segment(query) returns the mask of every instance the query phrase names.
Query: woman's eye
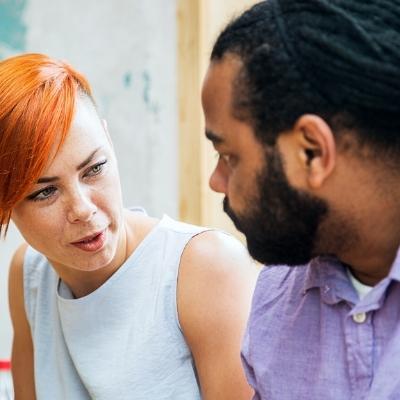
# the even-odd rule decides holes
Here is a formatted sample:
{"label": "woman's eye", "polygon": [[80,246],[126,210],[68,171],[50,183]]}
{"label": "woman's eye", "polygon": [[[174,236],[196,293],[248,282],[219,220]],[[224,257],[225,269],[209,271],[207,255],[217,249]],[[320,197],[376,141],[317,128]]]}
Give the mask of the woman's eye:
{"label": "woman's eye", "polygon": [[89,177],[97,175],[101,173],[104,167],[104,166],[107,162],[107,160],[100,162],[92,166],[85,175],[85,176]]}
{"label": "woman's eye", "polygon": [[95,165],[91,170],[91,172],[96,173],[100,172],[102,168],[102,166],[100,165]]}
{"label": "woman's eye", "polygon": [[49,186],[39,191],[34,193],[29,196],[28,197],[29,200],[38,201],[46,200],[53,196],[55,193],[57,189],[53,186]]}

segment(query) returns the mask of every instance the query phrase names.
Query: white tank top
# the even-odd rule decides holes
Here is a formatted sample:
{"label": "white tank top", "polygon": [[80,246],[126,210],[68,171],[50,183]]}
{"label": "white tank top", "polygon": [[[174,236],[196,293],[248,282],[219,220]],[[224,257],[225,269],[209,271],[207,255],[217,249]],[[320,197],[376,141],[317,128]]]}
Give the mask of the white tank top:
{"label": "white tank top", "polygon": [[34,364],[36,395],[38,400],[81,400],[85,399],[112,400],[160,400],[165,399],[182,400],[201,399],[200,392],[193,360],[180,326],[177,312],[176,291],[179,266],[182,253],[189,239],[207,229],[177,222],[165,215],[153,230],[149,233],[123,265],[98,289],[85,297],[74,299],[69,289],[60,279],[45,257],[31,248],[27,250],[24,263],[24,289],[26,312],[30,324],[34,348]]}

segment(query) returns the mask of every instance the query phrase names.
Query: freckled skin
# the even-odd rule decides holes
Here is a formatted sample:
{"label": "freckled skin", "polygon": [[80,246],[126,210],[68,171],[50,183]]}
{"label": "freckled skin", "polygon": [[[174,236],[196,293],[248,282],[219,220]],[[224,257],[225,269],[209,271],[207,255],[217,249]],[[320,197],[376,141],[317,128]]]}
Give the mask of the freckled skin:
{"label": "freckled skin", "polygon": [[[83,271],[93,271],[115,263],[123,247],[123,213],[118,170],[112,147],[104,128],[93,106],[87,98],[77,100],[76,112],[71,127],[65,142],[53,161],[46,168],[41,177],[58,177],[57,182],[36,184],[29,193],[35,193],[42,189],[49,188],[37,197],[41,198],[51,193],[46,199],[39,201],[24,199],[13,210],[12,218],[21,233],[29,244],[47,257],[56,269],[73,269]],[[106,228],[106,243],[102,249],[94,254],[83,251],[70,244],[86,236]],[[78,171],[76,167],[98,148],[93,158],[84,168]],[[95,166],[105,161],[105,165]]]}

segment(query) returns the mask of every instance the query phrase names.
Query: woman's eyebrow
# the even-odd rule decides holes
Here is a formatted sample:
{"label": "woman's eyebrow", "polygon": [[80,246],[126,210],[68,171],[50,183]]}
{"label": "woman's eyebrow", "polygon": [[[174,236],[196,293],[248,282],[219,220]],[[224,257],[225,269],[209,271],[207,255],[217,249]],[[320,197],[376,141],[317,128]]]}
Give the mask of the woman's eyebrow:
{"label": "woman's eyebrow", "polygon": [[42,177],[37,180],[37,184],[44,183],[48,183],[53,182],[59,180],[59,177],[55,176],[51,177]]}
{"label": "woman's eyebrow", "polygon": [[87,159],[86,159],[81,163],[77,166],[77,170],[79,171],[80,170],[90,163],[96,154],[101,148],[102,147],[99,147],[91,153]]}
{"label": "woman's eyebrow", "polygon": [[[102,147],[99,147],[93,151],[84,161],[77,166],[77,171],[81,170],[83,168],[89,164],[93,159],[96,154],[101,148]],[[59,180],[59,177],[55,176],[50,176],[52,177],[42,177],[37,180],[37,182],[38,184],[43,183],[50,183]]]}

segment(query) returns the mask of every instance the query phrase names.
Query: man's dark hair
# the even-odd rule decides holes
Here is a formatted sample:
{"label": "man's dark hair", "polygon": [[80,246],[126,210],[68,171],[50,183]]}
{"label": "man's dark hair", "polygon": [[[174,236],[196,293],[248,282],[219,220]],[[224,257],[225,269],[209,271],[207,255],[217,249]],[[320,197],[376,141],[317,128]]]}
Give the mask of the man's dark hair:
{"label": "man's dark hair", "polygon": [[316,114],[325,119],[337,135],[344,131],[355,131],[359,144],[366,144],[399,160],[400,150],[400,0],[269,0],[258,3],[229,24],[219,36],[212,51],[211,61],[218,62],[227,54],[238,56],[243,64],[234,84],[233,112],[235,117],[249,121],[254,127],[256,136],[264,143],[273,145],[279,132],[290,129],[301,115],[308,113]]}

